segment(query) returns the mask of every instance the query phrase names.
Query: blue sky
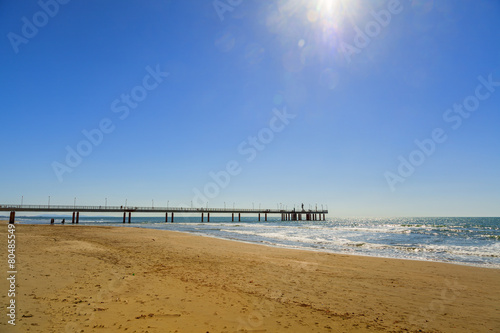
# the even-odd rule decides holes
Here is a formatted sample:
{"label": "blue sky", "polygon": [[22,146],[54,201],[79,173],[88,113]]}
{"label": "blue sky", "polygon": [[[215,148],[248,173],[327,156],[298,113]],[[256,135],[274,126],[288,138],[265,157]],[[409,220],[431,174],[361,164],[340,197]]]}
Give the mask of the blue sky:
{"label": "blue sky", "polygon": [[280,203],[290,208],[300,203],[327,205],[331,216],[500,216],[500,2],[492,0],[395,1],[325,0],[241,1],[66,1],[0,1],[2,117],[0,183],[0,202],[46,204],[50,195],[52,204],[90,204],[131,205],[184,205],[207,206],[274,207]]}

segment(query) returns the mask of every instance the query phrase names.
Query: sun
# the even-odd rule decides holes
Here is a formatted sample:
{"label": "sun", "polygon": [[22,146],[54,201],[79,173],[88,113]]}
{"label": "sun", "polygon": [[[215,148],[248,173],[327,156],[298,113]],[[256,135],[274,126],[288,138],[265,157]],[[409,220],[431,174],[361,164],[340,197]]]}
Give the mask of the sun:
{"label": "sun", "polygon": [[358,17],[366,6],[359,0],[278,0],[274,6],[267,7],[268,12],[266,22],[268,30],[279,38],[280,45],[284,50],[283,62],[284,66],[294,72],[300,71],[304,66],[318,62],[327,67],[335,63],[343,63],[341,49],[342,41],[346,39],[345,34],[349,32],[356,23]]}

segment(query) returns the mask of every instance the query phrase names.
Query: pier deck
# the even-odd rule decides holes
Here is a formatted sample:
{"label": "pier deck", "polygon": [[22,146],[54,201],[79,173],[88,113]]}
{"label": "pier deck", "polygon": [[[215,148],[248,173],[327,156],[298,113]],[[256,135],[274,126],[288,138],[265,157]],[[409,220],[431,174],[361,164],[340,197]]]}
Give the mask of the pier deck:
{"label": "pier deck", "polygon": [[235,218],[235,214],[238,214],[238,221],[241,221],[241,214],[258,214],[258,220],[261,221],[261,214],[265,215],[263,220],[267,221],[268,214],[279,214],[282,221],[296,221],[300,220],[317,221],[325,220],[325,216],[329,210],[303,210],[263,209],[209,208],[166,207],[145,207],[123,206],[87,206],[65,205],[17,205],[1,204],[0,211],[10,211],[10,216],[9,223],[14,223],[16,212],[73,212],[72,223],[79,223],[79,213],[86,212],[96,213],[100,212],[107,213],[123,213],[123,222],[124,224],[128,213],[128,223],[131,223],[131,217],[132,213],[161,213],[165,214],[165,222],[169,222],[169,214],[170,216],[170,222],[174,222],[174,213],[201,213],[201,221],[204,222],[204,215],[207,214],[207,222],[210,222],[210,214],[216,213],[221,214],[231,214],[233,222]]}

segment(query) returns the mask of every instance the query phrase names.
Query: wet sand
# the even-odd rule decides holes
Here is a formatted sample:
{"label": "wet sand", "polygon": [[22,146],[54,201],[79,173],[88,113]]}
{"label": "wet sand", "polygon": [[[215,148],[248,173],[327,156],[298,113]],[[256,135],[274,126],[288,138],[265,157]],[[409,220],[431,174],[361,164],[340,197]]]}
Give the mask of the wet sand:
{"label": "wet sand", "polygon": [[[0,332],[269,332],[500,332],[500,270],[427,262],[366,257],[283,249],[172,232],[146,229],[65,225],[16,225],[16,245],[17,265],[16,286],[16,327],[7,324],[8,281],[4,278],[0,284],[0,300],[3,311]],[[7,226],[5,222],[0,225],[1,255],[7,258]],[[8,269],[4,263],[4,276]]]}

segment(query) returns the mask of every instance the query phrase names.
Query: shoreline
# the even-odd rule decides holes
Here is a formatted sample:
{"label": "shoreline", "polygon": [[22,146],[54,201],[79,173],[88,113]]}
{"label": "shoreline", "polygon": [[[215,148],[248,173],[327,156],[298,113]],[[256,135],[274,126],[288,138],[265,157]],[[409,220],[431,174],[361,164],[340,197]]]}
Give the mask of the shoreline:
{"label": "shoreline", "polygon": [[[293,250],[317,252],[320,253],[328,253],[342,255],[348,255],[365,257],[370,258],[377,258],[397,260],[404,260],[425,262],[449,264],[462,266],[495,269],[500,270],[500,267],[494,266],[494,264],[476,264],[464,262],[460,262],[436,260],[427,260],[423,258],[400,258],[380,255],[373,255],[361,254],[353,252],[337,252],[327,249],[323,250],[310,247],[300,247],[288,246],[284,244],[271,244],[263,242],[256,242],[220,237],[212,235],[199,233],[199,234],[193,232],[153,228],[144,227],[133,225],[124,225],[126,226],[118,225],[92,225],[83,223],[75,226],[102,227],[108,227],[119,228],[123,227],[130,228],[136,228],[172,232],[177,232],[195,236],[198,236],[231,241],[240,242],[248,244],[261,245],[273,248],[277,248]],[[46,225],[44,224],[39,224],[21,223],[24,225]],[[66,226],[72,226],[72,223],[66,223]],[[7,223],[9,221],[0,221],[0,223],[3,222]],[[54,225],[61,225],[59,222]]]}
{"label": "shoreline", "polygon": [[[236,239],[232,239],[202,234],[197,234],[188,232],[172,230],[158,229],[153,229],[155,230],[181,233],[196,236],[212,238],[216,239],[223,240],[238,242],[269,247],[290,250],[307,251],[307,252],[335,254],[335,255],[358,256],[368,258],[375,258],[395,260],[403,260],[423,262],[433,263],[448,264],[461,266],[481,268],[492,269],[496,269],[500,270],[500,267],[490,267],[485,265],[481,266],[472,264],[453,262],[448,262],[436,260],[429,260],[413,258],[397,258],[381,256],[372,256],[364,254],[337,252],[328,250],[324,250],[302,247],[301,248],[283,245],[265,244],[267,243],[261,242],[262,243],[240,240]],[[132,226],[129,228],[142,228],[140,227]],[[141,229],[147,229],[146,227]]]}
{"label": "shoreline", "polygon": [[[500,270],[438,262],[362,256],[277,247],[212,237],[202,237],[184,232],[133,227],[88,226],[32,225],[16,224],[19,289],[18,327],[24,332],[59,331],[76,328],[85,332],[114,331],[185,332],[234,332],[240,330],[264,332],[374,332],[378,331],[409,332],[492,332],[500,329]],[[2,247],[6,244],[6,228],[1,227]],[[0,328],[7,328],[2,320]]]}

